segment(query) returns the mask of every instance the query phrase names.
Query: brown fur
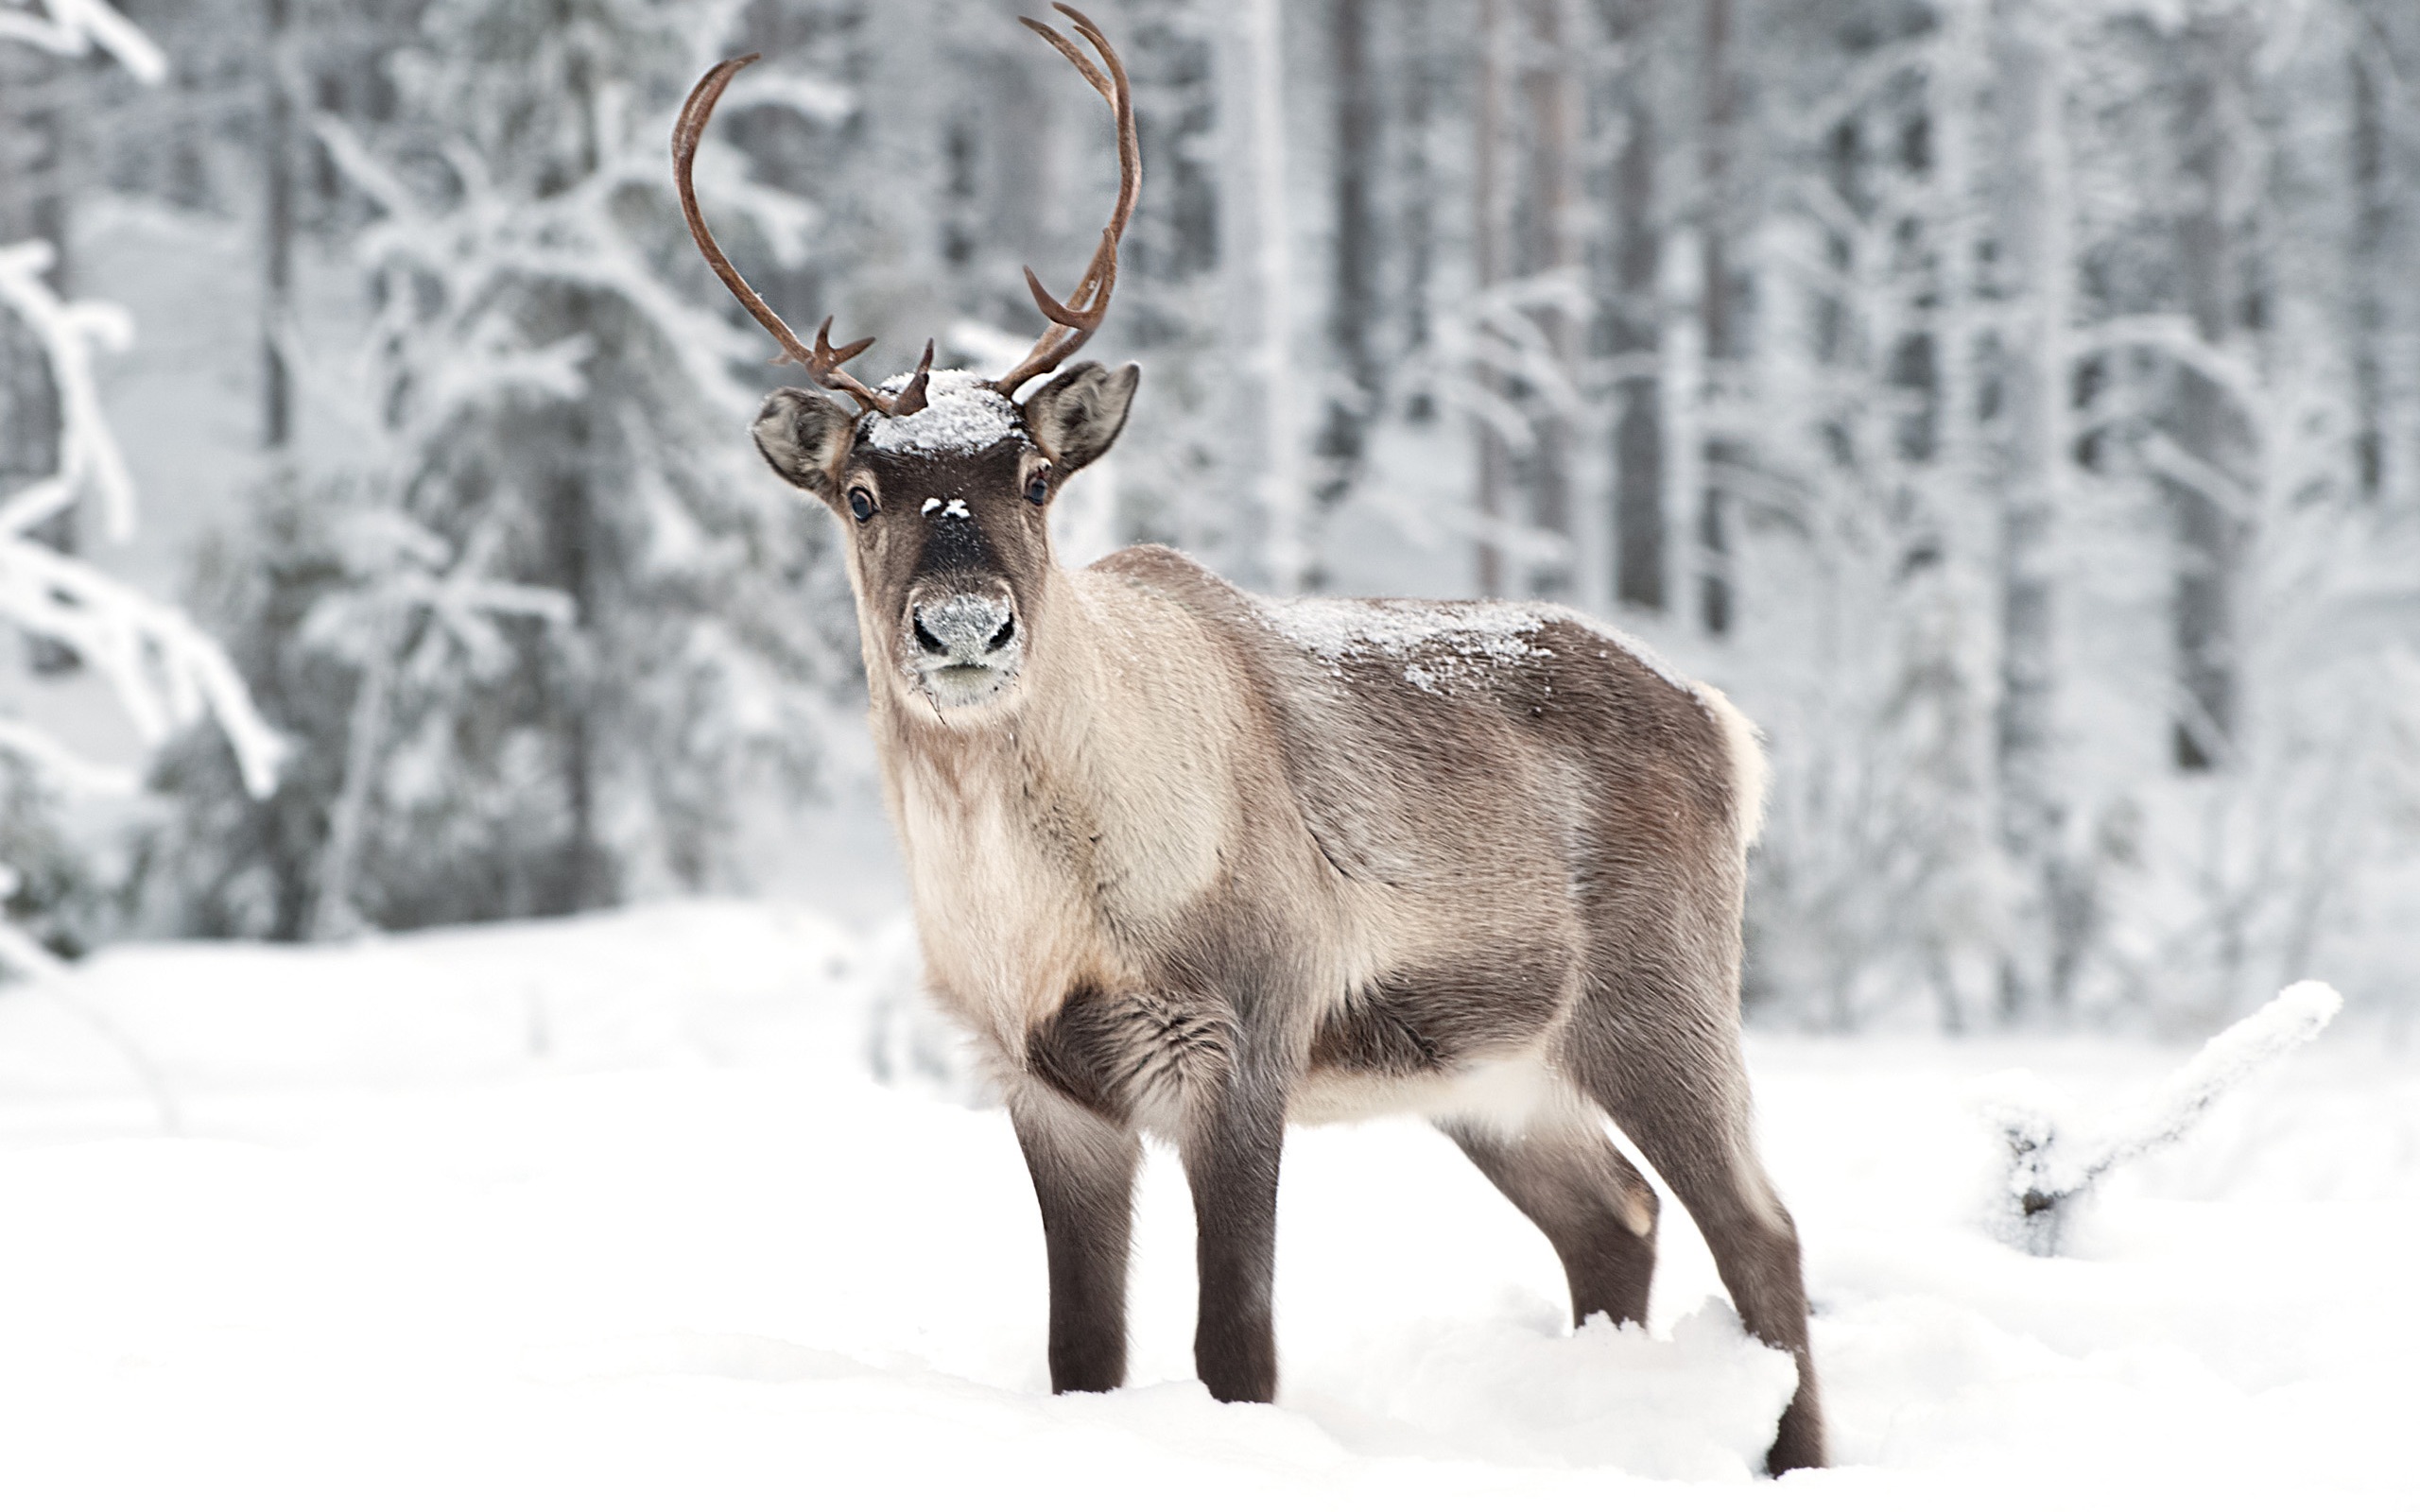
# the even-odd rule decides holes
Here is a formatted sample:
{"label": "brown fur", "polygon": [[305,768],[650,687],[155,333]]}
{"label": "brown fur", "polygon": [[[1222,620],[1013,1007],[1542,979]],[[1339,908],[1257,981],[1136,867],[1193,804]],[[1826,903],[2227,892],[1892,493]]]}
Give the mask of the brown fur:
{"label": "brown fur", "polygon": [[[938,1001],[973,1032],[1002,1085],[1042,1202],[1053,1284],[1050,1365],[1060,1389],[1102,1389],[1121,1382],[1127,1210],[1140,1130],[1174,1141],[1195,1187],[1202,1288],[1196,1364],[1222,1399],[1270,1400],[1277,1368],[1268,1301],[1278,1167],[1286,1121],[1405,1108],[1434,1117],[1555,1246],[1569,1273],[1575,1314],[1642,1315],[1653,1260],[1654,1196],[1596,1122],[1609,1113],[1689,1207],[1750,1329],[1797,1356],[1801,1381],[1769,1460],[1774,1470],[1824,1463],[1823,1432],[1794,1231],[1754,1155],[1737,1012],[1744,854],[1762,799],[1753,731],[1713,692],[1662,677],[1611,633],[1541,608],[1509,654],[1447,659],[1360,641],[1322,655],[1286,632],[1284,615],[1167,549],[1134,547],[1076,574],[1055,564],[1030,483],[1050,490],[1115,438],[1133,379],[1082,364],[1027,403],[1007,438],[974,455],[927,455],[870,446],[868,425],[797,389],[769,400],[758,442],[783,475],[824,497],[848,533],[874,733]],[[879,495],[879,512],[856,523],[850,490]]]}

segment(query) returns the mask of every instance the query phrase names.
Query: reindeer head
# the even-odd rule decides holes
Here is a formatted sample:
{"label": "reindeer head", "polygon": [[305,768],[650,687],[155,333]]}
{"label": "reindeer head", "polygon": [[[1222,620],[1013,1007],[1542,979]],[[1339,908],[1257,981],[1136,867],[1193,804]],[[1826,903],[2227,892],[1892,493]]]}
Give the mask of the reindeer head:
{"label": "reindeer head", "polygon": [[693,89],[674,133],[675,178],[690,230],[708,264],[817,385],[854,400],[854,411],[813,390],[786,387],[769,395],[752,431],[759,450],[780,477],[826,503],[851,539],[850,569],[871,677],[893,671],[914,699],[938,713],[1001,705],[1015,688],[1034,635],[1050,614],[1047,509],[1065,479],[1107,452],[1123,426],[1140,373],[1132,364],[1114,373],[1089,361],[1063,370],[1019,404],[1017,390],[1064,363],[1101,323],[1115,282],[1117,245],[1139,195],[1139,149],[1127,77],[1118,57],[1088,17],[1063,3],[1055,7],[1100,54],[1106,75],[1054,28],[1026,18],[1024,24],[1059,48],[1110,103],[1117,122],[1121,192],[1095,255],[1067,305],[1051,297],[1028,266],[1028,285],[1049,325],[1023,363],[996,381],[932,367],[930,341],[915,372],[871,387],[841,369],[872,338],[834,350],[827,318],[809,350],[735,270],[704,225],[690,180],[695,150],[718,97],[754,54],[719,63]]}

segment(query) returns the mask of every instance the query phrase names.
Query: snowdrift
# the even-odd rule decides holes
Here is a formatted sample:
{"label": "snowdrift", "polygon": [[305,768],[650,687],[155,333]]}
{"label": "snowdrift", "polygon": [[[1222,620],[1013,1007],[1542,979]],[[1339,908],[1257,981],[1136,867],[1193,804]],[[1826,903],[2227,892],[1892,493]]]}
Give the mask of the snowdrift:
{"label": "snowdrift", "polygon": [[[1003,1116],[865,1073],[900,975],[896,936],[857,936],[796,908],[694,904],[316,949],[182,945],[115,950],[50,987],[0,992],[0,1490],[22,1507],[686,1507],[1082,1504],[1188,1506],[1853,1506],[2412,1505],[2420,1473],[2404,1452],[2420,1323],[2395,1306],[2420,1231],[2420,1065],[2372,1044],[2320,1042],[2237,1091],[2187,1142],[2114,1170],[2051,1260],[1995,1241],[1985,1216],[2007,1166],[1976,1089],[2020,1063],[2093,1107],[2133,1107],[2184,1058],[2173,1046],[1751,1040],[1769,1158],[1803,1225],[1839,1469],[1765,1483],[1751,1472],[1791,1383],[1789,1361],[1743,1337],[1675,1204],[1649,1329],[1569,1328],[1552,1253],[1440,1136],[1405,1123],[1297,1132],[1287,1151],[1278,1303],[1286,1383],[1275,1407],[1219,1406],[1189,1378],[1190,1217],[1173,1161],[1154,1154],[1138,1213],[1133,1387],[1101,1399],[1046,1394],[1042,1247],[1029,1190]],[[130,1068],[53,989],[143,1047],[174,1094],[183,1134],[167,1138]]]}

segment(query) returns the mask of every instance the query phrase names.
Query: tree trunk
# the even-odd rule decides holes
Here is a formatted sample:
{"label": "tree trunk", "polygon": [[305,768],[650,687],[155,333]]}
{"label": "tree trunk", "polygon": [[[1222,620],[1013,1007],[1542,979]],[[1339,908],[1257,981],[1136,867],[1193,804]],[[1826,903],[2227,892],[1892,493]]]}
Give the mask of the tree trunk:
{"label": "tree trunk", "polygon": [[574,624],[568,645],[550,660],[553,737],[569,825],[556,876],[533,900],[532,914],[554,915],[604,906],[615,901],[611,857],[599,838],[596,815],[598,701],[604,688],[599,644],[610,631],[599,603],[599,526],[592,482],[584,471],[590,438],[585,418],[575,411],[565,419],[566,467],[555,479],[546,505],[550,578],[573,602]]}
{"label": "tree trunk", "polygon": [[[2237,691],[2234,612],[2237,547],[2241,528],[2232,499],[2221,496],[2210,479],[2233,480],[2242,417],[2229,416],[2225,394],[2216,383],[2189,364],[2177,364],[2165,430],[2200,472],[2193,479],[2164,475],[2162,488],[2173,515],[2178,550],[2172,612],[2179,703],[2173,730],[2174,763],[2181,771],[2208,770],[2225,764],[2235,733]],[[2214,349],[2226,346],[2232,325],[2232,256],[2224,198],[2234,146],[2228,136],[2227,94],[2236,86],[2240,43],[2235,26],[2222,21],[2189,29],[2179,124],[2187,206],[2176,226],[2178,267],[2184,301],[2196,335]]]}
{"label": "tree trunk", "polygon": [[1654,611],[1667,607],[1667,530],[1663,490],[1663,438],[1658,359],[1662,321],[1659,301],[1661,242],[1656,201],[1656,155],[1659,147],[1652,91],[1651,54],[1643,45],[1652,35],[1655,0],[1634,0],[1620,10],[1614,41],[1629,54],[1620,79],[1621,149],[1614,169],[1614,286],[1609,344],[1616,368],[1616,418],[1614,438],[1615,593],[1620,602]]}
{"label": "tree trunk", "polygon": [[[1445,80],[1440,77],[1445,66],[1432,37],[1432,9],[1429,0],[1395,0],[1391,9],[1404,28],[1405,80],[1402,100],[1399,246],[1402,260],[1401,312],[1404,351],[1424,353],[1434,336],[1430,300],[1436,258],[1436,198],[1438,187],[1430,135]],[[1434,417],[1434,405],[1424,387],[1416,390],[1409,418],[1425,422]]]}
{"label": "tree trunk", "polygon": [[[1482,294],[1501,283],[1505,272],[1504,115],[1505,32],[1502,11],[1509,0],[1480,0],[1479,82],[1473,175],[1476,284]],[[1496,597],[1504,592],[1503,554],[1496,535],[1504,514],[1512,464],[1511,450],[1493,418],[1483,415],[1476,421],[1478,459],[1477,504],[1481,533],[1477,551],[1478,592],[1483,596]],[[1492,363],[1477,361],[1470,381],[1500,398],[1504,387]]]}
{"label": "tree trunk", "polygon": [[285,447],[292,437],[292,401],[290,377],[281,344],[292,314],[292,250],[295,232],[293,105],[288,85],[289,53],[289,0],[265,0],[267,95],[263,132],[264,183],[264,274],[262,325],[262,445],[272,452]]}
{"label": "tree trunk", "polygon": [[[1573,223],[1577,198],[1570,28],[1564,14],[1564,0],[1523,0],[1521,91],[1528,119],[1524,205],[1518,247],[1519,276],[1528,277],[1566,269],[1578,260]],[[1525,468],[1532,523],[1544,536],[1564,541],[1565,556],[1538,564],[1528,574],[1527,592],[1538,597],[1562,598],[1571,593],[1574,574],[1567,552],[1573,537],[1570,445],[1573,421],[1549,396],[1531,396],[1533,432]],[[1571,318],[1557,306],[1537,312],[1551,361],[1566,374],[1572,370],[1575,338]]]}
{"label": "tree trunk", "polygon": [[1262,531],[1256,567],[1272,592],[1299,593],[1312,568],[1314,554],[1307,537],[1302,487],[1297,386],[1292,358],[1293,277],[1284,84],[1284,13],[1277,0],[1240,0],[1232,16],[1230,85],[1221,109],[1232,112],[1235,134],[1225,146],[1231,168],[1221,204],[1222,254],[1231,282],[1241,371],[1236,399],[1243,411],[1237,429],[1244,476]]}
{"label": "tree trunk", "polygon": [[2053,763],[2057,669],[2055,581],[2057,510],[2067,474],[2067,332],[2073,324],[2072,195],[2065,120],[2066,89],[2058,23],[2036,12],[2025,22],[2012,22],[1995,40],[2003,156],[1996,167],[2001,190],[1989,208],[1992,232],[2006,268],[2006,296],[2014,304],[1995,363],[1990,455],[1998,505],[2000,631],[1996,743],[1998,845],[2017,891],[2002,939],[1999,1016],[2019,1021],[2044,1002],[2062,1003],[2083,943],[2060,846],[2065,809]]}
{"label": "tree trunk", "polygon": [[2375,504],[2386,490],[2389,426],[2383,348],[2393,317],[2385,294],[2385,281],[2394,275],[2385,265],[2393,211],[2386,173],[2387,129],[2377,60],[2358,52],[2348,60],[2352,112],[2349,167],[2353,198],[2349,327],[2356,410],[2353,462],[2356,486],[2363,502]]}
{"label": "tree trunk", "polygon": [[[1706,398],[1709,404],[1726,385],[1726,371],[1741,355],[1731,253],[1732,137],[1737,107],[1732,60],[1734,0],[1704,0],[1702,170],[1701,301]],[[1700,623],[1708,635],[1727,634],[1736,611],[1730,555],[1730,520],[1721,472],[1740,460],[1734,441],[1711,425],[1704,435],[1704,465],[1697,516]]]}
{"label": "tree trunk", "polygon": [[1329,163],[1334,235],[1327,332],[1341,382],[1330,397],[1320,444],[1323,472],[1316,497],[1322,513],[1335,508],[1351,491],[1362,464],[1369,428],[1382,400],[1383,386],[1376,347],[1381,254],[1374,198],[1379,173],[1381,120],[1371,56],[1371,0],[1329,0],[1334,138]]}
{"label": "tree trunk", "polygon": [[327,837],[320,857],[307,938],[319,941],[345,938],[358,933],[365,921],[354,897],[363,855],[370,807],[385,758],[391,717],[395,671],[413,654],[417,641],[411,607],[400,604],[380,613],[372,631],[372,656],[363,668],[347,722],[341,781],[329,813]]}

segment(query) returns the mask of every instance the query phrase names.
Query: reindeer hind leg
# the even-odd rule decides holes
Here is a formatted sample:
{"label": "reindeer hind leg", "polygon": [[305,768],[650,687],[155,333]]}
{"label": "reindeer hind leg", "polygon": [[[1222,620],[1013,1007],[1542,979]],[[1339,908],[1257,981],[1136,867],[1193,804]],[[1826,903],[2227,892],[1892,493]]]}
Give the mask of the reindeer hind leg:
{"label": "reindeer hind leg", "polygon": [[1662,1176],[1697,1223],[1747,1331],[1767,1344],[1789,1350],[1798,1366],[1798,1383],[1767,1458],[1771,1473],[1825,1464],[1824,1426],[1811,1352],[1799,1244],[1793,1221],[1770,1184],[1754,1148],[1746,1069],[1738,1036],[1736,993],[1721,979],[1692,982],[1690,974],[1636,951],[1632,934],[1615,961],[1596,961],[1596,988],[1565,1036],[1566,1069]]}
{"label": "reindeer hind leg", "polygon": [[1602,1131],[1580,1123],[1555,1125],[1511,1134],[1481,1123],[1444,1119],[1437,1125],[1549,1241],[1566,1271],[1575,1326],[1599,1312],[1616,1323],[1645,1322],[1654,1263],[1658,1200],[1653,1189]]}

